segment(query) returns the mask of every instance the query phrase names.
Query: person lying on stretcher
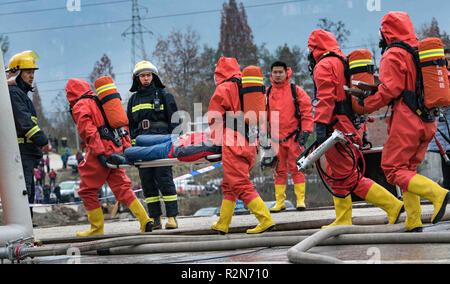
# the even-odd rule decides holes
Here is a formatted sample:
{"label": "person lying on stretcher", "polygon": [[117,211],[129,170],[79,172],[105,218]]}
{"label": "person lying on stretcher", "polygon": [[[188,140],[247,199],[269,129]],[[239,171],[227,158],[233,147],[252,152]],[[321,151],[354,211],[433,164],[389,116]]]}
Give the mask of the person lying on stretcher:
{"label": "person lying on stretcher", "polygon": [[160,135],[141,135],[137,136],[135,146],[125,149],[124,154],[119,153],[115,153],[108,157],[108,162],[115,165],[130,164],[141,161],[148,161],[171,158],[176,158],[180,161],[185,162],[191,162],[210,155],[221,154],[221,147],[214,145],[210,137],[209,133],[199,132],[192,132],[192,133],[181,135],[176,134]]}

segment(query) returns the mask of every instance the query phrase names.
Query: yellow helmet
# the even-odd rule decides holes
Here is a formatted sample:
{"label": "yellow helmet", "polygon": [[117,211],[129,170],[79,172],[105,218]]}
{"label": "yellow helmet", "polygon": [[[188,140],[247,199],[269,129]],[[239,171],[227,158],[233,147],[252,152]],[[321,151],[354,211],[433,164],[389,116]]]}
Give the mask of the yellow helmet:
{"label": "yellow helmet", "polygon": [[143,60],[145,61],[141,61],[136,64],[134,70],[133,69],[133,74],[134,76],[138,76],[141,72],[151,72],[155,74],[156,75],[158,75],[158,71],[157,69],[151,62],[147,61]]}
{"label": "yellow helmet", "polygon": [[140,73],[145,72],[149,72],[153,73],[153,79],[152,79],[155,85],[160,88],[165,88],[160,79],[158,76],[158,70],[151,62],[147,61],[144,60],[137,63],[133,71],[133,81],[131,89],[130,87],[130,92],[133,92],[138,91],[139,87],[140,89],[141,84],[138,77]]}
{"label": "yellow helmet", "polygon": [[19,70],[30,69],[39,69],[36,64],[36,60],[40,58],[39,57],[34,51],[30,50],[28,50],[14,55],[9,62],[8,69],[5,71],[9,72],[13,72],[13,73]]}

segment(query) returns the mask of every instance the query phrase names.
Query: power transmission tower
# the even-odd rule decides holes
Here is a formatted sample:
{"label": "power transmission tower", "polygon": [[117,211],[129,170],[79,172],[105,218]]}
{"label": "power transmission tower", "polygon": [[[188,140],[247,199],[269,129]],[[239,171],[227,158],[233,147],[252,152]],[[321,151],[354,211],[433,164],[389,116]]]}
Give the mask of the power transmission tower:
{"label": "power transmission tower", "polygon": [[149,10],[145,7],[138,4],[138,0],[132,0],[132,22],[131,26],[126,29],[122,34],[123,37],[126,37],[127,35],[131,35],[131,68],[133,68],[137,61],[136,52],[142,52],[137,56],[141,56],[140,60],[148,60],[147,55],[145,49],[143,34],[146,33],[152,34],[154,33],[144,27],[141,23],[140,8],[144,9],[147,14]]}

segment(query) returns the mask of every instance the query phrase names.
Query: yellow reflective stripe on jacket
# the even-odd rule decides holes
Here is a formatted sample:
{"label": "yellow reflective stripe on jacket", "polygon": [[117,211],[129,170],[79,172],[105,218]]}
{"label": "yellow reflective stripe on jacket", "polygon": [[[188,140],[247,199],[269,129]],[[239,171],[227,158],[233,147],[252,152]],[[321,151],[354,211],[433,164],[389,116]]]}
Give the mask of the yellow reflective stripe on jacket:
{"label": "yellow reflective stripe on jacket", "polygon": [[262,86],[263,82],[263,78],[261,77],[255,77],[250,76],[246,77],[242,77],[242,83],[252,83],[261,84]]}
{"label": "yellow reflective stripe on jacket", "polygon": [[[23,137],[19,137],[18,139],[17,137],[18,143],[19,144],[24,144],[25,142],[25,138]],[[26,138],[26,143],[33,143],[31,140],[27,139]]]}
{"label": "yellow reflective stripe on jacket", "polygon": [[38,125],[36,125],[28,131],[25,135],[25,137],[29,139],[35,134],[39,131],[40,131],[40,129]]}
{"label": "yellow reflective stripe on jacket", "polygon": [[102,92],[112,89],[116,89],[116,85],[115,87],[114,83],[112,83],[104,85],[97,89],[96,90],[99,96]]}
{"label": "yellow reflective stripe on jacket", "polygon": [[37,124],[37,117],[33,116],[31,116],[31,120],[36,124]]}
{"label": "yellow reflective stripe on jacket", "polygon": [[[144,103],[146,104],[140,104],[133,107],[132,108],[132,112],[135,112],[140,110],[149,109],[155,109],[155,108],[154,104],[148,103]],[[160,106],[160,110],[164,110],[164,106],[162,103]]]}
{"label": "yellow reflective stripe on jacket", "polygon": [[163,196],[163,198],[164,202],[173,201],[177,201],[177,195],[171,195],[169,196]]}
{"label": "yellow reflective stripe on jacket", "polygon": [[145,199],[145,202],[148,203],[153,203],[158,202],[160,201],[160,197],[158,196],[152,196],[154,197],[149,197]]}
{"label": "yellow reflective stripe on jacket", "polygon": [[136,142],[136,139],[131,139],[131,144],[134,146]]}
{"label": "yellow reflective stripe on jacket", "polygon": [[419,51],[419,58],[422,59],[428,58],[431,57],[440,56],[445,57],[444,50],[445,49],[431,49],[429,50]]}
{"label": "yellow reflective stripe on jacket", "polygon": [[349,62],[349,68],[352,69],[352,68],[364,66],[371,65],[373,64],[372,60],[364,59],[360,60],[356,60]]}
{"label": "yellow reflective stripe on jacket", "polygon": [[133,107],[132,108],[132,112],[134,112],[145,109],[154,109],[154,104],[146,103],[144,104],[140,104]]}

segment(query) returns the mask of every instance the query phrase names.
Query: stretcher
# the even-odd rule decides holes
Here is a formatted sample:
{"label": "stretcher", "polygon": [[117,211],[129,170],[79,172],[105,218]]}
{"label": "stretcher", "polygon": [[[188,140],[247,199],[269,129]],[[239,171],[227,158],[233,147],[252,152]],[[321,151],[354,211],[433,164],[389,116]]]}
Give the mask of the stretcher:
{"label": "stretcher", "polygon": [[109,168],[126,168],[134,166],[140,168],[158,167],[167,166],[173,166],[182,163],[187,163],[197,165],[208,163],[213,163],[221,161],[222,155],[220,154],[215,154],[213,155],[209,155],[194,161],[188,162],[181,161],[176,158],[170,158],[154,160],[144,161],[138,161],[131,164],[122,164],[118,165],[114,164],[108,162],[106,163]]}

